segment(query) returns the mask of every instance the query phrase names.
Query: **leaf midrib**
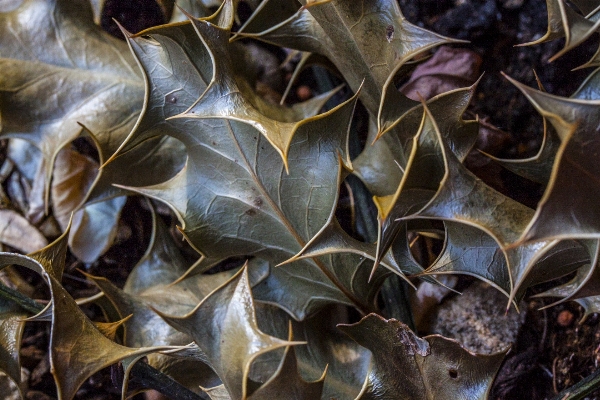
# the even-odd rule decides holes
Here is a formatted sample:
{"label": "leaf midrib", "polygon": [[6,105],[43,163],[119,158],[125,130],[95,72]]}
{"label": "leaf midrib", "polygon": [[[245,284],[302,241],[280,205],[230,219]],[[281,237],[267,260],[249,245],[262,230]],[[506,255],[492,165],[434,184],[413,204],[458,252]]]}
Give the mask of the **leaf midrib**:
{"label": "leaf midrib", "polygon": [[[302,248],[306,245],[306,243],[289,221],[281,209],[275,202],[268,193],[262,183],[258,178],[235,137],[229,120],[226,120],[228,131],[237,150],[241,157],[246,168],[247,173],[251,176],[261,194],[275,213],[281,222]],[[360,302],[358,298],[351,293],[324,264],[317,259],[313,258],[312,260],[326,277],[362,312],[366,314],[369,309]],[[282,173],[285,173],[281,165]]]}

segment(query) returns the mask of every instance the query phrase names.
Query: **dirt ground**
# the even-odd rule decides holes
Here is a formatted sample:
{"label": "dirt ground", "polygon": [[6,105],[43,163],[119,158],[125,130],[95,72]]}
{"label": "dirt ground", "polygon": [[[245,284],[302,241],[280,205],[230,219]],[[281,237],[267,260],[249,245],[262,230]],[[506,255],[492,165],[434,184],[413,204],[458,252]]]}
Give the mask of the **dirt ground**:
{"label": "dirt ground", "polygon": [[[402,10],[410,21],[441,34],[471,41],[466,47],[478,53],[483,61],[481,69],[484,73],[469,111],[490,124],[503,130],[507,135],[492,149],[495,155],[506,157],[526,157],[535,153],[540,143],[541,118],[518,91],[500,75],[500,71],[530,86],[535,86],[534,68],[548,93],[569,96],[585,78],[589,70],[571,72],[573,68],[587,60],[596,49],[595,38],[552,63],[547,60],[562,47],[562,40],[526,48],[514,45],[540,38],[546,31],[546,8],[544,0],[399,0]],[[529,300],[526,320],[516,345],[507,358],[496,380],[492,394],[493,399],[544,399],[577,382],[595,370],[600,358],[600,318],[595,314],[582,321],[583,311],[574,301],[544,310],[538,310],[551,300]],[[116,245],[96,263],[86,267],[89,273],[106,277],[121,287],[130,269],[143,254],[150,234],[150,215],[142,200],[131,198],[126,205]],[[56,395],[47,359],[48,324],[30,323],[26,326],[21,353],[23,366],[31,370],[29,399],[49,399]],[[116,18],[128,29],[134,32],[162,22],[160,10],[152,0],[121,1],[107,0],[102,23],[106,29],[119,35],[110,18]],[[543,188],[520,179],[505,171],[496,168],[496,173],[482,178],[511,197],[533,207],[542,195]],[[119,388],[113,384],[119,373],[117,366],[94,375],[79,391],[77,399],[119,399]],[[90,295],[96,289],[75,274],[65,274],[65,286],[76,298]],[[85,309],[91,318],[99,316],[101,312],[92,306]],[[311,86],[310,78],[300,84]],[[70,263],[77,267],[77,260],[71,258]],[[168,212],[163,209],[163,217],[169,218]],[[45,290],[41,281],[38,289]],[[37,283],[32,275],[31,282]]]}

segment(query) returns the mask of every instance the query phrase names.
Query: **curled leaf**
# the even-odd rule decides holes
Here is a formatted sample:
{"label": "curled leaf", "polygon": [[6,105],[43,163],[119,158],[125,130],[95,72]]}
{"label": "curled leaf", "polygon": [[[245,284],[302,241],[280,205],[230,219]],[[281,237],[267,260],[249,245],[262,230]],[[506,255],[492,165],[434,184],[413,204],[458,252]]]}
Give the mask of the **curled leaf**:
{"label": "curled leaf", "polygon": [[420,339],[405,325],[394,319],[387,320],[375,314],[370,314],[354,325],[337,325],[341,330],[363,346],[367,347],[373,354],[373,365],[358,399],[396,399],[400,398],[421,399],[455,399],[459,398],[478,399],[486,399],[493,380],[504,357],[504,353],[498,353],[490,356],[476,355],[467,351],[456,342],[436,335]]}

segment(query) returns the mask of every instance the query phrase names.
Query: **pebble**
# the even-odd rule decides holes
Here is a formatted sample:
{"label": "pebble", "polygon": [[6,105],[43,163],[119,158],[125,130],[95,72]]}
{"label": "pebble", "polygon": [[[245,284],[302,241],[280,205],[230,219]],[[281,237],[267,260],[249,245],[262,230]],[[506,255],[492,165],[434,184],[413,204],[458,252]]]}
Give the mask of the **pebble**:
{"label": "pebble", "polygon": [[476,282],[463,291],[463,294],[448,299],[441,304],[436,313],[431,328],[433,332],[456,340],[469,350],[476,353],[485,354],[491,354],[504,350],[510,346],[515,344],[519,330],[525,319],[526,304],[520,305],[521,313],[517,313],[513,306],[506,314],[507,297],[499,291],[488,284],[483,282]]}
{"label": "pebble", "polygon": [[296,93],[299,100],[304,101],[309,100],[312,96],[312,91],[308,86],[304,85],[297,87]]}
{"label": "pebble", "polygon": [[564,327],[568,327],[572,324],[574,320],[574,316],[573,313],[568,310],[563,310],[558,314],[557,318],[557,322],[560,326]]}

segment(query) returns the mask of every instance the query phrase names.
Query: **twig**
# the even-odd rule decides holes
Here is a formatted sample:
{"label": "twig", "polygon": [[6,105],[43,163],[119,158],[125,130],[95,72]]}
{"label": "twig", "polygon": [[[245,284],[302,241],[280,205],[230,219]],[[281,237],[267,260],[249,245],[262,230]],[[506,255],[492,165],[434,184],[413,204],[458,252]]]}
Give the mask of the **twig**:
{"label": "twig", "polygon": [[25,311],[35,314],[39,313],[44,307],[44,306],[38,303],[34,300],[11,288],[3,284],[0,284],[0,297],[11,301],[21,307]]}
{"label": "twig", "polygon": [[564,390],[559,393],[553,398],[550,400],[577,400],[584,399],[588,395],[596,390],[600,389],[600,370],[598,370],[593,373],[582,380],[576,384]]}

